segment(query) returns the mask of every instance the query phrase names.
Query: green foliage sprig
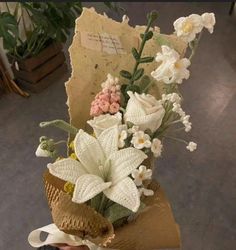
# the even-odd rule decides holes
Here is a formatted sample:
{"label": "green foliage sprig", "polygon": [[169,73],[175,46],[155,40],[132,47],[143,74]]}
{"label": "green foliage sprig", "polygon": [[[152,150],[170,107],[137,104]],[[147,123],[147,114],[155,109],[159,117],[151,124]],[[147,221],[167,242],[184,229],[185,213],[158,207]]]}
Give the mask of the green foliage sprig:
{"label": "green foliage sprig", "polygon": [[[148,86],[150,82],[150,78],[146,75],[144,75],[144,68],[140,67],[139,69],[140,64],[153,62],[154,58],[153,56],[142,57],[142,55],[146,42],[153,38],[153,33],[150,29],[152,25],[157,18],[157,11],[153,11],[147,15],[147,21],[148,19],[147,26],[145,32],[140,34],[141,39],[141,44],[139,50],[133,47],[131,51],[133,56],[135,60],[135,64],[132,73],[126,70],[122,70],[121,69],[120,74],[123,78],[128,79],[128,84],[123,84],[121,87],[121,91],[127,102],[128,97],[127,95],[127,91],[138,92],[136,93],[146,92]],[[140,80],[139,85],[138,85],[134,83],[139,80]]]}

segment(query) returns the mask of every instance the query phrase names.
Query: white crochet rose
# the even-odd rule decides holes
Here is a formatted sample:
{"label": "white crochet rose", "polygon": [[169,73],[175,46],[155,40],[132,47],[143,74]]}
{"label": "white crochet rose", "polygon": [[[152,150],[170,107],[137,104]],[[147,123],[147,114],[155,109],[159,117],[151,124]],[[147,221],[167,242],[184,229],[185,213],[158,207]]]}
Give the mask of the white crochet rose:
{"label": "white crochet rose", "polygon": [[112,127],[116,125],[120,125],[121,124],[121,120],[122,118],[121,113],[115,113],[117,114],[113,115],[108,114],[102,115],[95,117],[91,120],[87,121],[87,122],[93,129],[96,136],[97,137],[106,129]]}
{"label": "white crochet rose", "polygon": [[130,122],[134,124],[135,125],[139,126],[139,129],[145,131],[143,130],[149,129],[153,132],[157,130],[160,126],[165,113],[165,111],[161,103],[161,101],[156,100],[154,96],[147,94],[142,94],[134,93],[130,91],[127,92],[130,97],[130,98],[127,105],[125,114],[124,116],[125,122]]}

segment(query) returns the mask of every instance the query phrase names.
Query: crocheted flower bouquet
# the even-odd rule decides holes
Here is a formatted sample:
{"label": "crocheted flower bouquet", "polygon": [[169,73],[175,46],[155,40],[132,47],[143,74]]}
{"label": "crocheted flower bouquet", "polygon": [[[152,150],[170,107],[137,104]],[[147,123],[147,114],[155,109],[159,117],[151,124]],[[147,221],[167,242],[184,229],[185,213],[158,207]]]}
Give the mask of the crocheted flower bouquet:
{"label": "crocheted flower bouquet", "polygon": [[[52,157],[53,162],[48,164],[44,175],[45,189],[54,224],[34,231],[29,236],[29,243],[35,247],[47,244],[60,243],[71,245],[87,244],[92,250],[98,247],[126,250],[135,249],[153,249],[178,247],[180,243],[178,227],[174,220],[170,206],[161,188],[152,177],[154,165],[153,160],[161,156],[164,147],[163,143],[164,139],[173,139],[185,143],[187,150],[194,151],[197,145],[193,142],[187,142],[176,137],[177,131],[191,131],[192,123],[181,107],[182,99],[177,86],[190,76],[189,67],[204,27],[212,33],[215,20],[213,13],[206,13],[201,16],[195,14],[180,18],[174,22],[175,33],[171,35],[161,35],[158,27],[152,27],[158,14],[154,11],[147,15],[147,26],[129,27],[127,17],[120,23],[98,14],[92,9],[84,9],[81,17],[77,19],[74,39],[70,51],[72,67],[72,75],[66,86],[70,118],[70,124],[60,120],[40,123],[41,127],[55,126],[69,133],[68,156],[58,155],[57,146],[61,142],[57,142],[44,136],[40,138],[40,144],[36,152],[37,156]],[[38,238],[41,231],[48,232],[48,237],[44,242]],[[191,55],[185,57],[186,53]]]}

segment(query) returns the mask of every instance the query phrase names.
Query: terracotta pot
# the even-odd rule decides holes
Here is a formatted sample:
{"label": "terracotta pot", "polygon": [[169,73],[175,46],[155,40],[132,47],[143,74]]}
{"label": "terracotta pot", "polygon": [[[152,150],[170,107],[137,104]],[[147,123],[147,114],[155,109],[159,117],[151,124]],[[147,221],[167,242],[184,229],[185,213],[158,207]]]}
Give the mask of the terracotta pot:
{"label": "terracotta pot", "polygon": [[39,92],[51,84],[55,81],[55,75],[61,75],[62,71],[64,73],[67,69],[65,62],[65,58],[64,54],[62,50],[62,45],[57,43],[52,43],[42,51],[36,56],[22,60],[17,61],[10,55],[7,56],[11,64],[15,79],[17,83],[28,90],[32,92]]}

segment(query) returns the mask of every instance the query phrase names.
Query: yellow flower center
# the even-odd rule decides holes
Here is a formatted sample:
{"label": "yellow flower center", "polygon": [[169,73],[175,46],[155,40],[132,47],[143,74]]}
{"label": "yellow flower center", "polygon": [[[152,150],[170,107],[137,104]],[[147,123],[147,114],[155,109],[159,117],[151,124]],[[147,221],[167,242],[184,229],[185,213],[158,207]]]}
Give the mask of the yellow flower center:
{"label": "yellow flower center", "polygon": [[77,157],[75,153],[73,153],[70,155],[70,159],[71,158],[75,160],[77,160]]}
{"label": "yellow flower center", "polygon": [[66,182],[64,186],[64,191],[67,193],[71,195],[73,195],[75,185],[69,182]]}
{"label": "yellow flower center", "polygon": [[180,67],[181,69],[181,65],[179,61],[178,61],[174,64],[175,68],[179,69]]}
{"label": "yellow flower center", "polygon": [[188,33],[192,31],[193,29],[193,24],[191,22],[187,21],[188,22],[185,22],[182,28],[182,29],[184,33]]}
{"label": "yellow flower center", "polygon": [[70,145],[69,146],[74,152],[74,141],[71,141]]}
{"label": "yellow flower center", "polygon": [[141,180],[144,178],[144,174],[142,173],[141,174],[140,172],[139,177]]}
{"label": "yellow flower center", "polygon": [[141,144],[143,144],[145,142],[143,138],[141,138],[137,141]]}

